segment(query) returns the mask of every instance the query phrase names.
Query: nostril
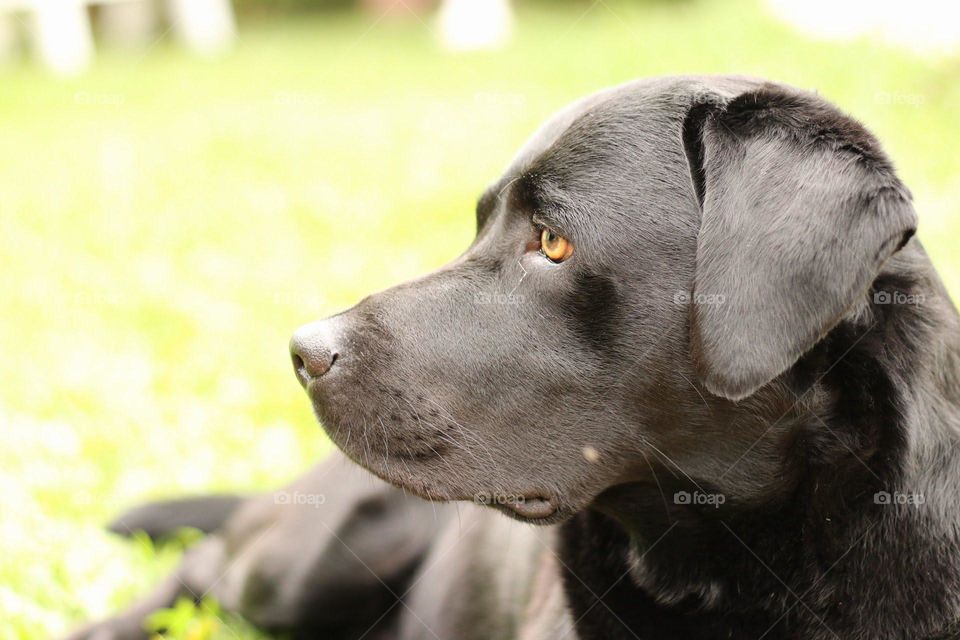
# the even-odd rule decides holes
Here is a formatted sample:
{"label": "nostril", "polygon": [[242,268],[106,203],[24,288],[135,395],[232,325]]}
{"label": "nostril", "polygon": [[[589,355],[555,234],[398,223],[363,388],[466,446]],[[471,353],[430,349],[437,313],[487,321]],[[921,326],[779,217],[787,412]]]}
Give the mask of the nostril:
{"label": "nostril", "polygon": [[294,353],[292,355],[293,365],[295,370],[298,374],[306,374],[305,365],[303,360],[298,354]]}
{"label": "nostril", "polygon": [[303,385],[320,378],[326,374],[338,359],[339,354],[331,352],[325,348],[300,348],[292,351],[291,356],[294,369],[297,377]]}

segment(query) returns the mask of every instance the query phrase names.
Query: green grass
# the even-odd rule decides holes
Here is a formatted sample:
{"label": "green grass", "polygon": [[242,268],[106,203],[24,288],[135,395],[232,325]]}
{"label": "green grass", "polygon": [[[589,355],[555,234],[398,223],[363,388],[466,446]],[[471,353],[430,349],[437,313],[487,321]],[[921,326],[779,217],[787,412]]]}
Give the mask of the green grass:
{"label": "green grass", "polygon": [[[213,490],[273,488],[309,466],[329,449],[290,370],[285,344],[294,327],[356,302],[361,296],[438,266],[459,253],[472,237],[474,199],[544,116],[583,93],[639,76],[688,72],[734,72],[767,76],[818,90],[870,125],[884,141],[916,196],[923,239],[952,290],[960,290],[960,261],[953,251],[960,234],[954,203],[960,201],[959,67],[956,60],[930,63],[867,42],[827,44],[804,40],[747,2],[622,4],[607,2],[523,10],[515,42],[503,52],[449,56],[438,52],[427,26],[413,22],[372,26],[357,17],[323,15],[247,25],[235,53],[218,61],[198,61],[165,41],[140,56],[107,52],[83,79],[58,82],[32,66],[0,70],[0,349],[0,549],[0,639],[57,635],[80,620],[114,611],[170,568],[178,553],[112,539],[99,526],[123,507],[148,497]],[[180,608],[171,613],[185,638],[211,635]],[[233,624],[214,633],[218,638],[255,637]]]}

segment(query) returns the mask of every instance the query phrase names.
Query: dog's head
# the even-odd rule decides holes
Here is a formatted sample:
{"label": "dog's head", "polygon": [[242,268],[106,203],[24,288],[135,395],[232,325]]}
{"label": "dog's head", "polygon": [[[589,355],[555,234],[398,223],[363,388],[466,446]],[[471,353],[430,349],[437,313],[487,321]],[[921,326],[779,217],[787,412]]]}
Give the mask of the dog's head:
{"label": "dog's head", "polygon": [[504,175],[479,199],[476,240],[459,259],[430,275],[368,297],[352,309],[299,329],[291,342],[295,368],[332,440],[352,458],[388,481],[431,499],[481,500],[523,519],[554,522],[585,507],[606,489],[628,482],[652,482],[657,465],[669,464],[707,479],[744,455],[739,491],[758,491],[778,466],[777,442],[749,447],[768,426],[758,409],[788,406],[779,382],[794,364],[862,301],[885,260],[908,241],[916,224],[908,195],[872,135],[818,97],[789,88],[738,78],[677,78],[635,83],[594,95],[556,115],[523,148]]}

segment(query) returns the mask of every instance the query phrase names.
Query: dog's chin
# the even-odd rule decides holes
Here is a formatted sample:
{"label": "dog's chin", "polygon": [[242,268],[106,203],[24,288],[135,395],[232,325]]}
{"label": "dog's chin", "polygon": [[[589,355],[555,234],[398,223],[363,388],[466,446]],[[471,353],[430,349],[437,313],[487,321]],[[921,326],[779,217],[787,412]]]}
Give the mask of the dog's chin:
{"label": "dog's chin", "polygon": [[340,443],[334,439],[335,443],[347,457],[379,478],[411,495],[430,501],[443,502],[469,502],[479,506],[490,507],[518,521],[541,525],[557,524],[571,517],[578,510],[555,496],[532,490],[511,492],[497,491],[482,488],[475,491],[463,484],[461,479],[451,481],[436,477],[438,461],[436,456],[427,454],[415,456],[390,454],[379,451],[374,452]]}

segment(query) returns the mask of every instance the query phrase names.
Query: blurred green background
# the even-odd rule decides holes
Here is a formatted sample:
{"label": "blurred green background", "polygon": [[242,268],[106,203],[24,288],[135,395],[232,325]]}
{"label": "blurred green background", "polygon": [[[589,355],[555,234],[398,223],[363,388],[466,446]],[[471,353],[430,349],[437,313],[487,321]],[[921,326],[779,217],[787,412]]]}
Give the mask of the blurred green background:
{"label": "blurred green background", "polygon": [[[206,491],[272,489],[313,464],[329,448],[292,373],[287,352],[287,338],[299,324],[349,306],[365,294],[415,276],[456,256],[472,239],[474,200],[543,118],[580,95],[637,77],[662,74],[731,72],[764,76],[819,91],[873,128],[884,143],[916,197],[922,239],[952,291],[960,291],[959,223],[955,215],[960,197],[960,59],[922,59],[866,39],[840,44],[809,40],[777,21],[753,0],[668,2],[519,3],[513,40],[500,51],[453,54],[440,50],[430,17],[393,20],[352,12],[241,13],[239,39],[230,54],[211,60],[196,58],[164,37],[138,54],[102,49],[88,74],[60,80],[27,61],[0,70],[0,451],[0,638],[41,638],[61,633],[81,620],[110,613],[153,582],[176,561],[177,551],[117,541],[100,528],[118,510],[149,497]],[[249,628],[180,609],[174,637],[255,638]]]}

